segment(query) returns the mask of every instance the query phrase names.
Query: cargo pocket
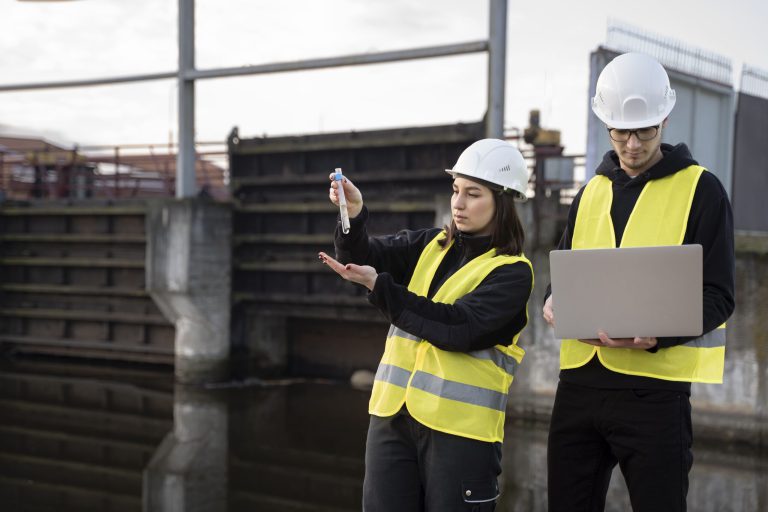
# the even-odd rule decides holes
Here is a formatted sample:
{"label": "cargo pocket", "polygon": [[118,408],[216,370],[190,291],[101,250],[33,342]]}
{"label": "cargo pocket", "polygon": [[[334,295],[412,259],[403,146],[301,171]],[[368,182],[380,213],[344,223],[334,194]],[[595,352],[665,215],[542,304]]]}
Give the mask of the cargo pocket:
{"label": "cargo pocket", "polygon": [[491,480],[468,480],[462,482],[462,496],[463,500],[468,506],[467,510],[474,512],[492,512],[495,508],[499,493],[498,483],[496,479]]}

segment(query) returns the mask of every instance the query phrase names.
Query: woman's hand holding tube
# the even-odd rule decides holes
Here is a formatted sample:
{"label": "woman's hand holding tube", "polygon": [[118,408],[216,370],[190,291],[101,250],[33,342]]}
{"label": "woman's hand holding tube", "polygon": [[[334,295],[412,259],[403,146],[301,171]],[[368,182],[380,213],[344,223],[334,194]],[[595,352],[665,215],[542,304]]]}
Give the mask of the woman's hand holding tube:
{"label": "woman's hand holding tube", "polygon": [[364,286],[372,291],[379,273],[371,266],[362,266],[354,264],[342,264],[330,256],[323,252],[319,252],[318,257],[326,264],[344,279]]}
{"label": "woman's hand holding tube", "polygon": [[334,180],[335,173],[332,173],[328,176],[331,182],[329,192],[329,197],[332,203],[337,206],[339,205],[338,190],[339,183],[343,183],[345,198],[346,196],[347,207],[350,219],[358,216],[362,209],[363,205],[363,198],[359,189],[345,176],[339,181]]}

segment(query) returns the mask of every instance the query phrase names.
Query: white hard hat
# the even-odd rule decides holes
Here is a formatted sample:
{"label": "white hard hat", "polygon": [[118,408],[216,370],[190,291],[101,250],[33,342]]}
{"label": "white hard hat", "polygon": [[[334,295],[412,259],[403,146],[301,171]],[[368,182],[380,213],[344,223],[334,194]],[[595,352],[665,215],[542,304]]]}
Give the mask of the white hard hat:
{"label": "white hard hat", "polygon": [[507,142],[499,139],[482,139],[472,144],[462,152],[453,168],[445,170],[454,177],[461,175],[471,178],[475,178],[499,186],[505,192],[514,190],[516,199],[523,201],[527,199],[526,194],[528,178],[528,169],[524,159],[519,150]]}
{"label": "white hard hat", "polygon": [[673,109],[676,99],[675,91],[671,89],[668,76],[663,67],[653,57],[640,53],[626,53],[615,58],[603,69],[597,81],[595,96],[592,100],[592,109],[596,116],[610,128],[633,129],[659,125]]}

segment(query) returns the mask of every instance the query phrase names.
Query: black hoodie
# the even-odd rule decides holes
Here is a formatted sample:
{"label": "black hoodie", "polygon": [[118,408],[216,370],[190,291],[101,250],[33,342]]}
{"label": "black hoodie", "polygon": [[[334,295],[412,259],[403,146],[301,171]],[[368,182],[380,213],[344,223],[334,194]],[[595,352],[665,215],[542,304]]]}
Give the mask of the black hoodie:
{"label": "black hoodie", "polygon": [[[701,244],[703,248],[703,334],[711,331],[726,321],[734,310],[734,248],[732,211],[726,192],[716,176],[709,172],[704,172],[699,179],[693,199],[683,244]],[[611,218],[614,226],[616,243],[620,244],[627,221],[644,186],[648,181],[665,177],[697,163],[692,157],[687,146],[681,143],[675,146],[661,144],[663,159],[635,178],[631,178],[621,168],[615,151],[607,151],[595,174],[606,176],[612,181],[613,201],[611,207]],[[690,384],[620,374],[609,370],[602,366],[596,357],[582,367],[559,372],[561,380],[589,386],[607,388],[656,388],[690,390]],[[569,212],[567,226],[558,245],[558,249],[571,249],[572,236],[579,204],[584,188],[583,186],[574,199]],[[685,343],[694,337],[667,337],[658,339],[658,345],[652,351]],[[549,288],[545,299],[551,294]]]}
{"label": "black hoodie", "polygon": [[352,262],[372,266],[379,272],[373,289],[368,295],[369,302],[378,308],[390,323],[444,350],[465,352],[489,348],[497,344],[509,345],[527,323],[526,305],[531,292],[533,276],[528,264],[520,262],[496,268],[472,291],[452,304],[435,303],[431,298],[443,282],[469,261],[490,250],[490,237],[457,233],[455,241],[441,262],[430,285],[428,297],[419,296],[409,291],[407,286],[423,249],[441,230],[436,228],[416,231],[404,230],[394,235],[369,237],[365,226],[368,218],[368,210],[364,206],[362,212],[350,222],[350,232],[345,236],[337,226],[335,244],[337,259],[344,263]]}

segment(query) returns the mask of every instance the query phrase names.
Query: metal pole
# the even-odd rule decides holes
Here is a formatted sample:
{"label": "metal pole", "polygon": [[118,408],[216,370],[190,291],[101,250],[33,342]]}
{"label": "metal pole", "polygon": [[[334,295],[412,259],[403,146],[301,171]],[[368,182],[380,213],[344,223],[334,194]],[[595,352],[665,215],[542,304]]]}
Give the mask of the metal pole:
{"label": "metal pole", "polygon": [[115,163],[114,188],[114,198],[121,198],[120,187],[120,150],[119,146],[115,146],[114,150],[115,156]]}
{"label": "metal pole", "polygon": [[504,134],[505,81],[506,43],[507,13],[507,0],[490,0],[489,49],[488,108],[486,123],[486,137],[491,138],[503,138]]}
{"label": "metal pole", "polygon": [[[437,46],[425,47],[411,49],[348,55],[335,57],[279,62],[265,64],[200,70],[192,69],[186,71],[182,77],[191,80],[230,77],[322,69],[337,67],[379,64],[412,60],[446,57],[488,51],[488,42],[484,40]],[[16,91],[82,87],[179,78],[179,71],[160,73],[77,80],[30,83],[8,84],[0,84],[0,93]]]}
{"label": "metal pole", "polygon": [[96,86],[136,82],[141,81],[150,81],[177,78],[178,72],[166,72],[159,73],[125,76],[111,77],[91,79],[60,81],[32,83],[8,84],[0,85],[0,92],[6,92],[28,90],[36,90],[62,88],[70,88]]}
{"label": "metal pole", "polygon": [[194,79],[187,78],[186,74],[194,70],[195,66],[194,27],[194,0],[179,0],[179,72],[177,81],[178,85],[178,132],[179,142],[176,167],[176,198],[193,197],[196,193],[195,170],[195,84]]}
{"label": "metal pole", "polygon": [[231,68],[220,68],[204,70],[195,70],[187,74],[187,78],[199,79],[286,72],[350,66],[378,64],[430,58],[438,58],[473,53],[484,52],[488,50],[487,41],[475,41],[462,43],[373,53],[355,54],[342,56],[295,61],[288,61],[257,65],[250,65]]}

